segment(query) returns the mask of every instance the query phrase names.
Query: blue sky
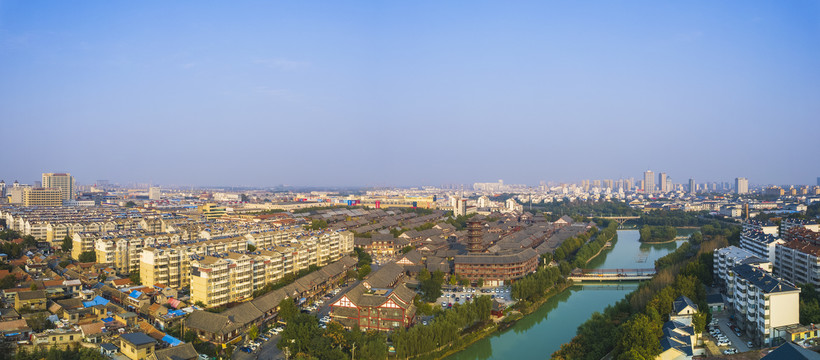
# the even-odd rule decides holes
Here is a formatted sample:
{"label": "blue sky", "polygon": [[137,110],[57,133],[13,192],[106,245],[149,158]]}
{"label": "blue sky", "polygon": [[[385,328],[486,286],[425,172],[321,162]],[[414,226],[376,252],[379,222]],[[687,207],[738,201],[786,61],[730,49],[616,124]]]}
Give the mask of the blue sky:
{"label": "blue sky", "polygon": [[218,2],[0,1],[0,129],[4,152],[0,178],[32,183],[43,171],[70,171],[84,184],[99,180],[201,185],[432,185],[504,179],[509,184],[639,176],[646,169],[667,173],[677,182],[749,178],[751,183],[812,183],[820,173],[817,163],[820,126],[820,3],[814,1],[560,2],[425,2]]}

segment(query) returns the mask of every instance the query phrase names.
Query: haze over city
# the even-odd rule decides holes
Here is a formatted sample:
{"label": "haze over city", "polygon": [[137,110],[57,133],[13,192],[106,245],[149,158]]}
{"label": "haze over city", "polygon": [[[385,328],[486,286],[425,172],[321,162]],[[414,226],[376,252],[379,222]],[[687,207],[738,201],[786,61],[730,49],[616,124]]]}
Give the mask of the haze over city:
{"label": "haze over city", "polygon": [[754,184],[813,184],[818,174],[815,158],[820,148],[810,135],[820,131],[820,5],[815,2],[697,2],[567,3],[313,2],[147,3],[1,1],[0,10],[0,116],[6,153],[2,171],[6,181],[33,182],[45,171],[70,171],[80,183],[92,183],[97,179],[162,184],[267,186],[276,184],[394,186],[491,181],[536,184],[540,181],[573,181],[590,178],[638,177],[647,169],[666,172],[675,180],[726,181],[745,176]]}

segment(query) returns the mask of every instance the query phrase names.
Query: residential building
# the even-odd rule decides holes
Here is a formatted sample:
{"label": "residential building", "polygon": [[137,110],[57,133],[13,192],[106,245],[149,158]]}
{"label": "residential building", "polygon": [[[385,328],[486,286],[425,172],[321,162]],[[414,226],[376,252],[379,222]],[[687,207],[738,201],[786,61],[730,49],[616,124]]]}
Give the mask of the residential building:
{"label": "residential building", "polygon": [[746,194],[749,192],[748,183],[748,179],[740,177],[735,179],[735,193],[738,194]]}
{"label": "residential building", "polygon": [[800,289],[788,282],[774,277],[768,272],[748,264],[733,267],[731,280],[734,291],[730,295],[733,299],[731,309],[737,325],[758,344],[766,346],[776,345],[782,334],[775,329],[799,323],[799,297]]}
{"label": "residential building", "polygon": [[665,193],[671,190],[667,188],[667,174],[665,173],[659,173],[658,178],[658,184],[661,193]]}
{"label": "residential building", "polygon": [[786,342],[767,354],[767,355],[761,358],[761,360],[786,360],[784,359],[793,360],[820,360],[820,354],[811,350],[802,347],[792,342]]}
{"label": "residential building", "polygon": [[713,254],[714,259],[713,264],[714,275],[718,280],[722,284],[727,288],[727,301],[731,306],[732,299],[731,295],[733,292],[733,279],[734,275],[732,269],[739,265],[748,264],[765,269],[771,273],[772,267],[772,263],[754,254],[753,252],[733,246],[716,249]]}
{"label": "residential building", "polygon": [[678,360],[691,359],[696,355],[703,355],[704,351],[702,348],[696,349],[699,336],[695,331],[692,322],[692,317],[698,313],[698,308],[688,297],[682,296],[674,301],[673,306],[673,311],[670,315],[670,320],[665,323],[662,328],[663,335],[660,339],[661,349],[661,354],[655,359],[668,360]]}
{"label": "residential building", "polygon": [[690,178],[688,184],[689,184],[689,188],[688,191],[690,195],[694,195],[697,191],[697,186],[694,179]]}
{"label": "residential building", "polygon": [[768,234],[778,236],[779,232],[777,224],[768,221],[764,222],[751,219],[743,222],[742,229],[744,232],[749,231],[756,231]]}
{"label": "residential building", "polygon": [[45,291],[41,290],[34,290],[30,291],[21,291],[17,293],[14,304],[14,308],[19,312],[23,309],[27,309],[33,311],[42,311],[47,309],[47,300]]}
{"label": "residential building", "polygon": [[83,335],[81,331],[77,330],[65,330],[61,329],[59,330],[48,330],[42,333],[32,334],[31,339],[32,345],[38,348],[60,348],[62,349],[80,343],[83,339]]}
{"label": "residential building", "polygon": [[816,286],[820,286],[820,246],[808,242],[796,240],[776,245],[776,256],[774,270],[774,275],[795,284],[799,284],[810,283]]}
{"label": "residential building", "polygon": [[207,203],[198,207],[199,210],[207,220],[213,220],[218,219],[226,215],[226,208],[213,203]]}
{"label": "residential building", "polygon": [[745,249],[770,262],[774,263],[776,254],[775,251],[777,244],[782,244],[786,242],[775,235],[768,234],[761,231],[751,230],[741,231],[740,242],[741,248]]}
{"label": "residential building", "polygon": [[192,343],[186,343],[179,345],[160,350],[156,350],[153,357],[149,358],[151,360],[194,360],[198,359],[199,355],[194,347]]}
{"label": "residential building", "polygon": [[405,286],[402,280],[404,271],[403,267],[395,263],[388,263],[352,289],[331,305],[331,316],[333,320],[338,322],[349,329],[354,328],[357,324],[361,330],[390,331],[408,327],[415,322],[415,313],[416,309],[412,301],[417,294]]}
{"label": "residential building", "polygon": [[25,206],[43,206],[47,207],[54,206],[62,206],[63,203],[62,190],[58,188],[24,188],[22,192],[22,204]]}
{"label": "residential building", "polygon": [[56,188],[61,190],[61,199],[66,201],[74,199],[75,185],[73,176],[69,173],[42,173],[42,187],[47,188]]}
{"label": "residential building", "polygon": [[119,349],[121,353],[131,360],[143,360],[148,359],[155,351],[157,341],[144,333],[140,332],[120,335],[120,344]]}
{"label": "residential building", "polygon": [[495,253],[480,253],[456,256],[454,260],[455,266],[455,273],[463,278],[467,279],[474,283],[481,279],[486,285],[495,286],[503,284],[504,282],[519,279],[536,270],[538,264],[539,254],[532,247],[527,249],[513,250]]}
{"label": "residential building", "polygon": [[644,192],[644,193],[649,194],[651,194],[655,192],[655,185],[654,172],[650,170],[647,170],[644,174],[643,186]]}
{"label": "residential building", "polygon": [[149,200],[155,201],[156,200],[161,200],[161,188],[159,187],[150,187],[149,190]]}

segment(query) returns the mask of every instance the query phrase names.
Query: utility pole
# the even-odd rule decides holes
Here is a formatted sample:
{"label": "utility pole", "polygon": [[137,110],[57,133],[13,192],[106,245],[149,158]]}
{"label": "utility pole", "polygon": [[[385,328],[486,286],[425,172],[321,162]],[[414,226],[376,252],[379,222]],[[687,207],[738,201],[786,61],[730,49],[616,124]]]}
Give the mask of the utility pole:
{"label": "utility pole", "polygon": [[352,355],[351,360],[355,360],[355,352],[356,344],[354,341],[352,348]]}

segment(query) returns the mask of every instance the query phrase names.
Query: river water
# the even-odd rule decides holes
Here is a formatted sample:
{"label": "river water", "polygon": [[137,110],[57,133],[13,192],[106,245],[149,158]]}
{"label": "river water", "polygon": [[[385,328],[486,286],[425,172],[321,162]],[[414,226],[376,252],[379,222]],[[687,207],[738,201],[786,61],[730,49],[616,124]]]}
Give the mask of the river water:
{"label": "river water", "polygon": [[[589,318],[593,312],[601,312],[608,306],[620,300],[627,294],[637,288],[638,283],[614,283],[610,284],[575,285],[551,298],[537,310],[519,321],[509,329],[494,334],[478,341],[462,351],[446,358],[453,360],[498,359],[546,359],[563,344],[569,342],[575,335],[577,327]],[[605,251],[589,263],[589,268],[613,269],[617,268],[624,269],[654,268],[654,261],[672,251],[679,245],[680,241],[663,244],[640,244],[638,230],[618,230],[618,242],[613,248]]]}

